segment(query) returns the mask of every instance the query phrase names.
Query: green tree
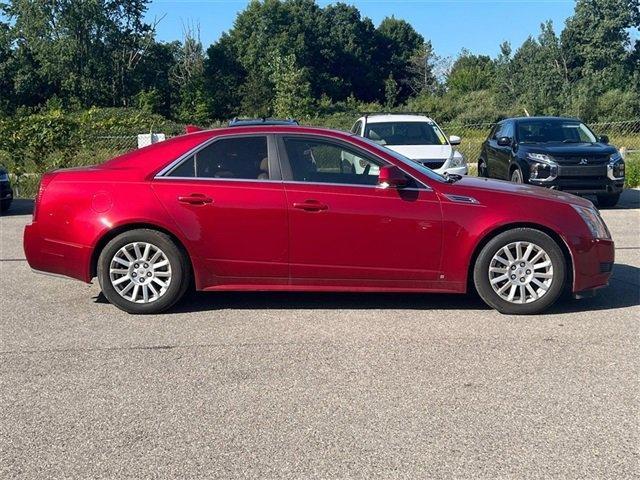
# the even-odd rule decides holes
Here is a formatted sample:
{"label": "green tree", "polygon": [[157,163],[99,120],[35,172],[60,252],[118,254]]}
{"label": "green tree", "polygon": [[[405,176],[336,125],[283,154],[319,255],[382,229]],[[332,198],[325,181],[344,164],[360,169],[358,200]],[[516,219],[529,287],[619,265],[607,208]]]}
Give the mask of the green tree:
{"label": "green tree", "polygon": [[270,65],[272,72],[271,77],[274,88],[275,95],[273,105],[273,111],[276,116],[281,117],[306,117],[310,115],[312,106],[311,91],[310,85],[307,79],[307,71],[296,66],[296,58],[292,55],[288,55],[284,57],[273,55],[271,59]]}
{"label": "green tree", "polygon": [[629,29],[640,25],[640,0],[577,0],[574,15],[567,20],[566,27],[562,34],[562,48],[566,54],[568,68],[572,81],[587,79],[603,91],[610,88],[623,87],[628,73],[624,68],[629,66],[628,60],[631,52]]}
{"label": "green tree", "polygon": [[481,55],[473,55],[468,50],[464,50],[453,65],[451,70],[448,75],[446,81],[447,88],[452,91],[463,94],[475,91],[488,89],[493,86],[496,74],[494,63],[489,56]]}
{"label": "green tree", "polygon": [[[85,106],[96,104],[126,105],[131,97],[130,85],[132,77],[153,34],[153,28],[142,20],[148,0],[58,0],[54,2],[37,0],[14,0],[10,3],[0,5],[0,10],[11,22],[11,41],[15,44],[14,55],[16,59],[16,83],[25,82],[32,88],[38,88],[34,96],[37,100],[56,94],[72,103],[76,101]],[[15,85],[18,93],[24,88],[20,85]]]}
{"label": "green tree", "polygon": [[392,74],[398,84],[398,100],[405,101],[412,93],[411,85],[415,82],[416,73],[412,67],[415,57],[424,53],[425,39],[407,22],[392,16],[384,19],[377,30],[380,37],[379,42],[380,57],[382,61],[384,76]]}

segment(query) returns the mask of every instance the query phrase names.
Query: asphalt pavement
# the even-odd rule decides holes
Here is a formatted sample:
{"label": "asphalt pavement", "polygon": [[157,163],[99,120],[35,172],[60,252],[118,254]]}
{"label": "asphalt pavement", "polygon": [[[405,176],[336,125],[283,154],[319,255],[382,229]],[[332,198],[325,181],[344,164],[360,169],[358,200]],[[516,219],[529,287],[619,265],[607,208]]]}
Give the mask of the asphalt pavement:
{"label": "asphalt pavement", "polygon": [[171,312],[156,316],[130,316],[105,303],[97,285],[33,274],[24,259],[21,228],[30,221],[31,203],[18,200],[7,216],[0,217],[0,478],[337,478],[516,478],[639,478],[640,471],[640,190],[626,191],[619,207],[602,211],[616,242],[616,263],[611,285],[593,299],[562,302],[544,315],[525,317],[500,315],[472,296],[389,294],[195,293]]}

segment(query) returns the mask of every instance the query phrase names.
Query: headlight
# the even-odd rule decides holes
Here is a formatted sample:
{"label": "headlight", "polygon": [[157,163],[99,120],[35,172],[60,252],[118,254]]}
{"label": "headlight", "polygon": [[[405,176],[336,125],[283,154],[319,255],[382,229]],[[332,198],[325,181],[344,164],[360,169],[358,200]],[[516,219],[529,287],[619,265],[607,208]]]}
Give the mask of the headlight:
{"label": "headlight", "polygon": [[455,155],[457,154],[453,154],[451,158],[450,165],[451,169],[453,167],[461,167],[465,165],[466,161],[463,155],[461,154]]}
{"label": "headlight", "polygon": [[596,209],[572,205],[575,210],[583,220],[589,229],[594,238],[603,239],[611,239],[610,233],[605,223]]}
{"label": "headlight", "polygon": [[7,182],[9,181],[9,177],[7,173],[5,172],[1,173],[0,174],[0,182]]}
{"label": "headlight", "polygon": [[607,175],[610,179],[615,180],[620,180],[624,178],[625,174],[625,163],[622,157],[618,151],[610,156],[609,162],[607,166]]}
{"label": "headlight", "polygon": [[558,175],[558,164],[549,156],[545,154],[535,153],[527,153],[527,159],[530,163],[530,180],[545,182],[553,181]]}

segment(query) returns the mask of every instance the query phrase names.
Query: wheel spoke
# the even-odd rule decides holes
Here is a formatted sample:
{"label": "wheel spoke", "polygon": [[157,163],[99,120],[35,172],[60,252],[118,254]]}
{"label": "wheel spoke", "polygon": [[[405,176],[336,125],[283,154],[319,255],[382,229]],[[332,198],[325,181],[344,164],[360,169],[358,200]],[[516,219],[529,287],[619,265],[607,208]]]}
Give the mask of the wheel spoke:
{"label": "wheel spoke", "polygon": [[522,258],[524,261],[528,261],[528,259],[532,252],[534,248],[533,244],[529,243],[524,253]]}
{"label": "wheel spoke", "polygon": [[551,279],[553,278],[553,274],[552,273],[534,272],[533,276],[535,277],[533,278]]}
{"label": "wheel spoke", "polygon": [[167,284],[159,279],[155,277],[153,279],[154,283],[155,282],[161,286],[161,287],[166,288]]}
{"label": "wheel spoke", "polygon": [[133,283],[129,283],[124,289],[120,291],[120,294],[123,296],[127,294],[134,286],[134,284]]}
{"label": "wheel spoke", "polygon": [[537,264],[534,264],[534,270],[551,266],[551,262],[548,260],[545,261]]}
{"label": "wheel spoke", "polygon": [[136,300],[139,288],[139,285],[135,283],[131,297],[131,299],[134,303]]}
{"label": "wheel spoke", "polygon": [[505,274],[498,277],[493,278],[491,281],[491,283],[495,285],[495,284],[508,280],[509,276],[506,274]]}
{"label": "wheel spoke", "polygon": [[494,260],[503,264],[504,265],[508,266],[510,262],[506,259],[498,254],[495,255]]}
{"label": "wheel spoke", "polygon": [[494,273],[501,273],[503,274],[507,273],[507,269],[506,268],[496,267],[490,267],[489,272]]}
{"label": "wheel spoke", "polygon": [[548,286],[541,282],[535,278],[534,277],[531,281],[531,283],[535,284],[537,286],[541,289],[545,291],[548,290]]}
{"label": "wheel spoke", "polygon": [[134,253],[137,260],[141,260],[142,258],[142,254],[138,243],[134,243],[133,246]]}
{"label": "wheel spoke", "polygon": [[121,249],[121,251],[127,259],[130,263],[131,262],[135,261],[135,258],[131,256],[132,255],[128,252],[126,247],[125,247]]}
{"label": "wheel spoke", "polygon": [[117,286],[115,285],[119,285],[125,282],[126,281],[130,281],[130,279],[128,276],[124,276],[120,278],[119,279],[112,281],[112,285]]}
{"label": "wheel spoke", "polygon": [[516,249],[516,259],[520,260],[523,258],[522,255],[522,242],[516,242],[515,251]]}
{"label": "wheel spoke", "polygon": [[511,285],[511,288],[509,292],[507,300],[510,302],[512,302],[514,298],[517,289],[517,285]]}
{"label": "wheel spoke", "polygon": [[520,299],[520,303],[526,303],[526,290],[524,285],[520,285],[519,288]]}
{"label": "wheel spoke", "polygon": [[145,261],[147,260],[151,249],[151,244],[146,243],[142,256],[142,260]]}
{"label": "wheel spoke", "polygon": [[146,284],[144,284],[145,285],[142,285],[143,300],[146,304],[149,300],[149,290]]}
{"label": "wheel spoke", "polygon": [[113,261],[118,263],[126,267],[129,267],[131,263],[130,261],[127,261],[118,257],[114,257],[113,260]]}
{"label": "wheel spoke", "polygon": [[510,263],[515,261],[515,259],[510,250],[509,246],[505,246],[507,247],[503,247],[502,252],[503,250],[505,254]]}
{"label": "wheel spoke", "polygon": [[165,266],[169,264],[168,260],[164,260],[157,263],[153,264],[153,268],[154,270]]}
{"label": "wheel spoke", "polygon": [[534,301],[538,298],[538,294],[537,293],[529,283],[528,285],[527,283],[526,288],[531,295],[532,299],[532,301]]}
{"label": "wheel spoke", "polygon": [[128,269],[121,269],[111,268],[110,270],[110,274],[113,274],[126,275],[129,273]]}

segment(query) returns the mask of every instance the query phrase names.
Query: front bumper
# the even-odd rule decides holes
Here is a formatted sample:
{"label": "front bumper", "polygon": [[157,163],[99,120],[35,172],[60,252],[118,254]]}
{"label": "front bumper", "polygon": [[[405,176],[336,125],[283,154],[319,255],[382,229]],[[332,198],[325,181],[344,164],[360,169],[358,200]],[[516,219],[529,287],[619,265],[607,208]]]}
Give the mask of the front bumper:
{"label": "front bumper", "polygon": [[445,173],[461,175],[467,175],[468,173],[468,167],[465,163],[465,165],[458,167],[453,167],[445,168],[445,167],[435,170],[436,173],[438,173],[442,175]]}
{"label": "front bumper", "polygon": [[574,271],[573,285],[572,292],[577,296],[585,296],[588,292],[596,290],[607,286],[612,273],[613,266],[615,259],[615,245],[613,240],[580,238],[572,242],[572,251]]}
{"label": "front bumper", "polygon": [[552,181],[546,182],[542,181],[530,180],[530,184],[559,190],[578,195],[601,194],[614,194],[621,193],[624,188],[624,179],[620,180],[611,180],[607,178],[594,178],[586,177],[582,178],[568,177],[557,177]]}

